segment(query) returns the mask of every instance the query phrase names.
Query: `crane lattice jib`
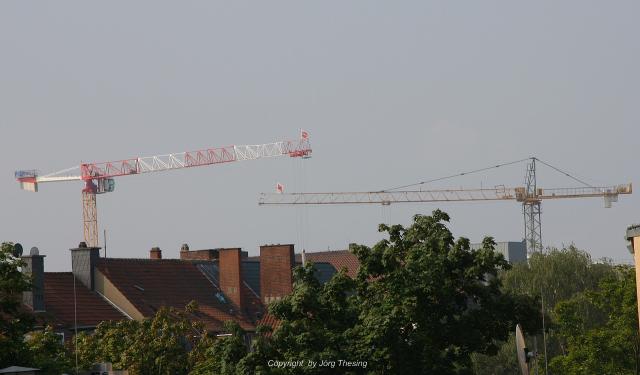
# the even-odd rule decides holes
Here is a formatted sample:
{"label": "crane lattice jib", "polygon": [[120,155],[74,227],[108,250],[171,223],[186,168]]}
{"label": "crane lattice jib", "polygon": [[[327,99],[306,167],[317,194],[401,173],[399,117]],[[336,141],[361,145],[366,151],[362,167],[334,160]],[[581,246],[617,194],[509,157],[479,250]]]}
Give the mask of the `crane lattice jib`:
{"label": "crane lattice jib", "polygon": [[536,201],[551,199],[595,197],[615,197],[619,194],[632,194],[632,184],[621,185],[601,187],[556,188],[544,189],[538,188],[533,194],[528,194],[524,187],[509,188],[500,186],[492,189],[465,189],[394,191],[362,192],[293,193],[261,193],[259,200],[259,205],[320,205],[343,204],[366,204],[377,203],[382,204],[427,202],[478,201],[514,200],[519,202]]}
{"label": "crane lattice jib", "polygon": [[237,145],[176,153],[126,159],[115,161],[91,163],[83,163],[79,166],[41,176],[36,170],[26,170],[16,171],[15,176],[17,181],[23,183],[34,183],[105,179],[122,176],[164,171],[176,169],[210,165],[237,161],[252,160],[277,156],[308,157],[312,152],[308,138],[294,141],[282,141],[264,144],[252,145]]}
{"label": "crane lattice jib", "polygon": [[302,157],[307,156],[312,152],[308,140],[299,141],[285,141],[256,145],[235,145],[223,147],[169,154],[129,159],[111,162],[80,164],[82,180],[101,178],[110,178],[120,176],[130,175],[209,165],[239,161],[280,156]]}

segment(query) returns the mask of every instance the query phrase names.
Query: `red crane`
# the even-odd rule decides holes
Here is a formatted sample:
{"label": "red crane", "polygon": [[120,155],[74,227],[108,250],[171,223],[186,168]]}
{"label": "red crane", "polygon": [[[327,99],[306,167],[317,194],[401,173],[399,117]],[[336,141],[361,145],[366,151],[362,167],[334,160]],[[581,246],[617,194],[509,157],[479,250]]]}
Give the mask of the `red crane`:
{"label": "red crane", "polygon": [[192,151],[127,159],[115,161],[92,163],[83,163],[78,166],[40,176],[37,170],[20,170],[15,172],[15,177],[23,190],[37,192],[39,184],[51,182],[84,181],[86,185],[82,191],[84,239],[88,246],[98,246],[98,233],[96,195],[106,193],[113,192],[115,187],[115,177],[137,175],[146,173],[167,171],[177,169],[203,166],[240,161],[282,156],[308,158],[312,152],[307,131],[301,131],[300,138],[294,141],[280,141],[271,143],[254,145],[236,145]]}

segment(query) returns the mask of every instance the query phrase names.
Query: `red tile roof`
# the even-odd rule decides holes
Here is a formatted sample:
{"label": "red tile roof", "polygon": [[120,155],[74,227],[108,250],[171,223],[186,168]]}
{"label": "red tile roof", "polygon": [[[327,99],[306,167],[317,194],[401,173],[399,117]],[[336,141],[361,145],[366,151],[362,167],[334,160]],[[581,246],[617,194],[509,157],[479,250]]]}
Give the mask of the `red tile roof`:
{"label": "red tile roof", "polygon": [[199,306],[199,312],[194,317],[203,322],[209,331],[221,331],[224,321],[233,320],[238,322],[244,329],[251,330],[255,329],[254,324],[242,313],[234,310],[232,305],[220,301],[215,295],[219,290],[196,266],[195,262],[172,259],[151,260],[147,259],[131,259],[101,258],[97,267],[132,304],[146,317],[152,316],[159,308],[164,306],[182,309],[191,301],[195,300]]}
{"label": "red tile roof", "polygon": [[[354,279],[357,274],[360,264],[356,256],[348,250],[337,250],[335,251],[311,252],[305,252],[306,260],[314,262],[323,262],[330,263],[338,272],[343,268],[347,268],[347,275]],[[296,254],[296,262],[301,262],[301,254]]]}
{"label": "red tile roof", "polygon": [[[40,322],[52,324],[56,326],[74,327],[74,309],[73,274],[70,272],[44,272],[44,300],[46,313],[38,314]],[[84,286],[80,281],[76,280],[76,293],[77,323],[79,327],[95,327],[102,321],[117,320],[128,319],[115,308],[96,293],[91,291]]]}
{"label": "red tile roof", "polygon": [[266,313],[264,317],[256,324],[258,325],[262,325],[266,326],[271,327],[272,331],[275,331],[279,326],[281,322],[274,316],[268,313]]}
{"label": "red tile roof", "polygon": [[245,313],[255,320],[255,317],[261,316],[266,309],[262,303],[260,297],[243,281],[242,288],[242,299],[245,306]]}

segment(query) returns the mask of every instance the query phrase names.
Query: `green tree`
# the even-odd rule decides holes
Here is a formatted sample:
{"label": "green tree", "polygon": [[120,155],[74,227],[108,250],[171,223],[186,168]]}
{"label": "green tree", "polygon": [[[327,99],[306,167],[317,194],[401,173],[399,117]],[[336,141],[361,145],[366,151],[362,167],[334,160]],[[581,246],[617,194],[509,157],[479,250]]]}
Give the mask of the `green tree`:
{"label": "green tree", "polygon": [[[486,238],[481,249],[471,250],[467,238],[455,239],[446,226],[448,215],[436,209],[431,216],[416,215],[410,227],[380,225],[379,229],[389,236],[371,248],[360,245],[351,246],[361,265],[357,277],[351,280],[343,269],[322,285],[315,276],[313,263],[294,269],[293,293],[269,305],[269,311],[279,322],[275,330],[259,326],[249,349],[245,343],[245,332],[235,323],[225,324],[226,336],[214,338],[187,323],[181,312],[163,309],[152,319],[139,322],[132,321],[101,324],[93,336],[81,335],[79,349],[84,364],[110,360],[116,367],[129,369],[132,374],[161,373],[222,374],[387,374],[406,373],[469,374],[473,371],[470,356],[474,353],[495,354],[517,321],[529,331],[537,330],[540,319],[533,297],[502,290],[498,272],[510,268],[502,255],[495,252],[493,239]],[[295,367],[274,367],[269,361],[305,361]],[[188,346],[182,339],[194,328],[200,332]],[[353,367],[340,366],[339,360],[360,361],[360,365]],[[333,366],[320,366],[322,361],[333,362]]]}
{"label": "green tree", "polygon": [[26,345],[31,357],[30,362],[30,366],[40,369],[40,374],[60,374],[66,372],[70,372],[73,366],[69,353],[61,341],[61,337],[54,332],[51,326],[46,326],[44,330],[31,333],[26,340]]}
{"label": "green tree", "polygon": [[[538,309],[542,310],[542,302],[544,302],[547,351],[549,360],[558,355],[565,353],[567,344],[564,336],[558,334],[554,315],[550,313],[558,303],[571,298],[587,290],[597,287],[600,281],[613,274],[613,267],[607,260],[596,264],[587,252],[578,249],[573,245],[559,249],[552,248],[545,252],[532,254],[527,263],[523,262],[514,265],[511,269],[501,272],[499,276],[503,281],[503,289],[509,292],[528,295],[537,299]],[[497,356],[474,356],[474,366],[476,374],[513,373],[518,372],[518,366],[515,360],[514,347],[512,343],[514,336],[512,331],[509,341],[504,343]],[[582,311],[586,320],[595,325],[602,323],[601,315],[592,308],[585,307]],[[544,342],[541,331],[535,333],[537,337],[538,352],[540,353],[539,364],[544,365]],[[528,346],[534,349],[533,337],[529,335]],[[511,361],[505,362],[504,353],[511,353]]]}
{"label": "green tree", "polygon": [[[637,299],[636,293],[635,270],[627,266],[618,266],[614,273],[601,281],[597,289],[587,291],[557,305],[554,311],[558,324],[559,333],[567,338],[568,346],[568,353],[553,359],[550,363],[554,373],[563,374],[640,374],[640,338],[638,332]],[[584,310],[596,310],[605,321],[601,324],[595,324],[585,317]]]}
{"label": "green tree", "polygon": [[537,252],[532,254],[527,262],[523,262],[513,265],[512,269],[504,272],[501,276],[505,290],[511,291],[534,296],[541,296],[547,308],[551,311],[558,302],[572,298],[575,294],[590,289],[596,288],[601,280],[611,274],[613,268],[611,264],[605,261],[595,264],[587,252],[578,249],[573,245],[560,249],[552,248],[545,252]]}
{"label": "green tree", "polygon": [[34,321],[33,316],[22,307],[22,292],[31,289],[31,284],[28,276],[22,273],[20,268],[25,265],[21,259],[13,256],[14,243],[9,242],[3,242],[0,247],[0,368],[17,364],[28,364],[30,359],[24,341],[24,335],[32,329]]}
{"label": "green tree", "polygon": [[495,354],[499,347],[498,340],[506,340],[511,329],[520,321],[528,331],[536,329],[540,318],[532,298],[502,291],[498,272],[510,267],[501,254],[494,251],[495,242],[490,238],[485,238],[480,249],[471,251],[468,239],[460,238],[456,240],[445,224],[450,219],[446,213],[436,209],[431,216],[416,215],[410,227],[380,225],[380,231],[388,234],[389,238],[381,241],[372,248],[364,246],[352,246],[352,250],[358,257],[361,265],[357,278],[357,304],[360,308],[359,321],[357,326],[356,357],[369,359],[374,373],[411,373],[472,374],[470,355],[475,352]]}
{"label": "green tree", "polygon": [[201,360],[195,363],[193,370],[189,373],[192,375],[207,375],[211,374],[228,375],[232,375],[238,373],[242,373],[239,369],[239,363],[248,353],[244,340],[246,332],[235,322],[231,321],[226,321],[224,327],[224,331],[227,335],[202,343],[207,347]]}
{"label": "green tree", "polygon": [[270,305],[270,312],[281,322],[272,337],[272,350],[278,355],[272,359],[287,361],[305,360],[305,365],[296,367],[289,367],[282,369],[281,373],[297,373],[329,374],[336,373],[336,367],[308,367],[309,360],[320,364],[323,360],[335,362],[339,359],[362,360],[367,358],[356,358],[353,349],[356,338],[353,327],[357,326],[359,310],[352,292],[355,290],[355,282],[342,270],[322,286],[315,276],[315,269],[311,261],[303,267],[297,267],[294,271],[294,291],[288,296]]}
{"label": "green tree", "polygon": [[483,375],[509,375],[520,374],[519,366],[516,356],[516,352],[515,335],[510,334],[508,340],[500,346],[500,348],[496,354],[491,356],[483,354],[475,353],[472,356],[473,370],[474,374]]}
{"label": "green tree", "polygon": [[114,322],[101,322],[92,335],[81,334],[78,338],[78,352],[81,368],[88,369],[95,363],[104,362],[111,362],[115,368],[129,370],[129,374],[183,374],[189,371],[189,353],[191,349],[196,347],[201,337],[205,335],[203,323],[193,322],[188,315],[198,309],[195,304],[191,302],[184,311],[164,307],[158,310],[153,318],[140,321],[130,320]]}

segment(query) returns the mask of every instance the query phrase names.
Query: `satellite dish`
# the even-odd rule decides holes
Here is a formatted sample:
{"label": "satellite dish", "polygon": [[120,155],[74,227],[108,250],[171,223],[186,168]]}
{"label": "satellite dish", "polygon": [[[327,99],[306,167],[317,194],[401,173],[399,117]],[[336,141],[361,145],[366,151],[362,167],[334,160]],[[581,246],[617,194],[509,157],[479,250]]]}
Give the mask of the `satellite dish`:
{"label": "satellite dish", "polygon": [[12,255],[17,258],[22,256],[23,252],[23,248],[21,244],[19,243],[15,243],[12,250]]}
{"label": "satellite dish", "polygon": [[534,355],[535,354],[527,349],[523,333],[520,325],[518,323],[516,326],[516,339],[517,357],[520,368],[523,375],[529,375],[529,362]]}

